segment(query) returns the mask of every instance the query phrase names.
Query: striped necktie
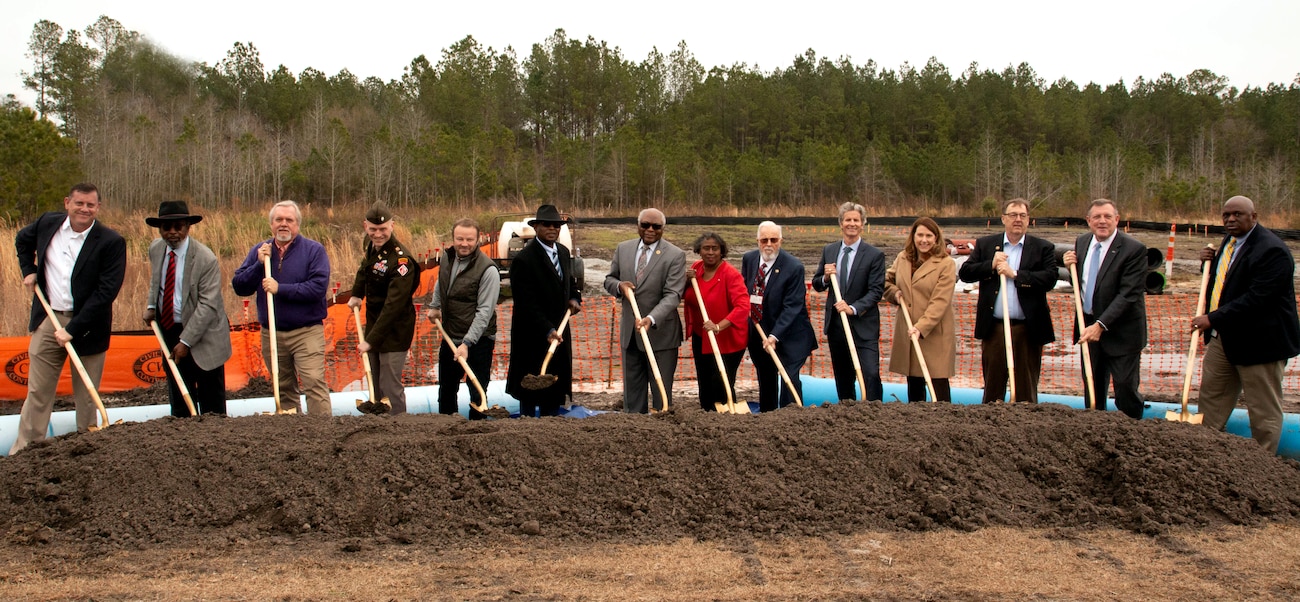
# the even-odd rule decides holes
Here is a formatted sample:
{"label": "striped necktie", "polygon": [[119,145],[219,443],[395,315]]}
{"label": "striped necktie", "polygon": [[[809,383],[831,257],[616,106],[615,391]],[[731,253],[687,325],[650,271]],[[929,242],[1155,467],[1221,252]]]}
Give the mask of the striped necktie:
{"label": "striped necktie", "polygon": [[161,302],[159,303],[158,322],[163,329],[171,329],[175,324],[174,313],[175,309],[174,301],[176,278],[176,257],[173,250],[168,250],[167,264]]}

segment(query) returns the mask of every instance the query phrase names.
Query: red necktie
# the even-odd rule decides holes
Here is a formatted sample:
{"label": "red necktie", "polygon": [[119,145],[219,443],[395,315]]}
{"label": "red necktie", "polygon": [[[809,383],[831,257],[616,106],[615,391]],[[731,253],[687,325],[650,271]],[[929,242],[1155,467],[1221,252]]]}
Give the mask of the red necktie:
{"label": "red necktie", "polygon": [[169,250],[168,255],[162,299],[160,305],[158,320],[163,329],[171,329],[174,325],[174,304],[173,300],[175,292],[176,268],[176,260],[174,251]]}
{"label": "red necktie", "polygon": [[[761,298],[765,295],[765,284],[766,274],[765,263],[760,261],[758,276],[754,289],[754,294]],[[751,319],[756,323],[761,322],[763,315],[763,308],[761,303],[757,304],[751,303]]]}

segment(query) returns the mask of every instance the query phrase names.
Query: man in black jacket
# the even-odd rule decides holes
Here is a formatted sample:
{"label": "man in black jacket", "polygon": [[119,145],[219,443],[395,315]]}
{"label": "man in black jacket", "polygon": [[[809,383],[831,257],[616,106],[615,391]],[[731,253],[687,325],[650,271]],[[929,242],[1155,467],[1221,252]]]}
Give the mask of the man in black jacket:
{"label": "man in black jacket", "polygon": [[394,236],[394,220],[390,211],[382,204],[375,204],[365,215],[363,226],[369,242],[355,278],[348,304],[350,308],[358,308],[365,304],[365,339],[358,342],[357,350],[367,354],[375,381],[373,386],[377,399],[369,400],[370,405],[362,404],[360,409],[376,413],[390,412],[397,414],[406,413],[406,396],[401,378],[415,331],[415,311],[412,297],[419,285],[421,268],[415,258]]}
{"label": "man in black jacket", "polygon": [[1242,397],[1248,409],[1252,437],[1270,452],[1277,452],[1282,426],[1282,381],[1287,361],[1300,353],[1300,320],[1297,315],[1294,281],[1294,259],[1286,244],[1270,230],[1258,224],[1254,203],[1245,196],[1234,196],[1223,205],[1222,218],[1226,233],[1218,251],[1211,248],[1202,250],[1201,261],[1211,261],[1206,313],[1193,319],[1191,327],[1204,333],[1206,345],[1203,361],[1199,403],[1204,425],[1222,431],[1238,399]]}
{"label": "man in black jacket", "polygon": [[[513,303],[511,331],[511,352],[505,391],[520,401],[520,416],[557,416],[560,404],[572,396],[572,356],[571,341],[558,329],[565,311],[580,312],[582,299],[572,267],[570,250],[558,242],[561,229],[569,220],[550,204],[539,207],[536,217],[528,222],[537,234],[510,263],[510,275]],[[556,376],[557,380],[544,388],[536,390],[521,386],[525,376],[540,374],[541,364],[552,341],[560,341],[548,366],[547,374]]]}
{"label": "man in black jacket", "polygon": [[1114,203],[1107,199],[1098,199],[1091,202],[1086,218],[1091,232],[1078,237],[1073,250],[1066,252],[1063,257],[1064,266],[1079,264],[1080,296],[1084,310],[1084,324],[1075,324],[1075,341],[1088,345],[1094,383],[1093,393],[1085,398],[1085,405],[1097,400],[1096,408],[1104,411],[1110,382],[1114,378],[1116,408],[1134,419],[1142,419],[1144,404],[1139,392],[1141,353],[1147,343],[1147,326],[1144,287],[1146,272],[1146,248],[1142,243],[1118,230],[1118,212]]}
{"label": "man in black jacket", "polygon": [[1037,402],[1037,390],[1041,368],[1042,346],[1055,340],[1046,294],[1055,286],[1058,275],[1053,246],[1050,242],[1027,234],[1030,216],[1028,200],[1017,198],[1004,203],[1002,214],[1005,233],[981,237],[959,271],[959,277],[963,282],[980,283],[974,336],[982,341],[982,364],[985,383],[983,403],[1002,401],[1008,378],[1002,322],[1003,318],[1001,276],[1009,283],[1008,305],[1015,370],[1016,401]]}
{"label": "man in black jacket", "polygon": [[[28,395],[22,407],[18,433],[10,455],[46,435],[60,374],[67,357],[64,344],[70,343],[81,359],[93,383],[98,388],[110,339],[113,303],[123,283],[126,263],[125,242],[119,234],[96,220],[101,204],[98,190],[93,184],[82,183],[74,186],[64,201],[65,212],[48,212],[17,232],[15,243],[24,286],[32,293],[40,287],[63,326],[51,324],[41,303],[33,297],[30,324]],[[96,424],[96,408],[82,380],[74,375],[72,379],[78,431]]]}

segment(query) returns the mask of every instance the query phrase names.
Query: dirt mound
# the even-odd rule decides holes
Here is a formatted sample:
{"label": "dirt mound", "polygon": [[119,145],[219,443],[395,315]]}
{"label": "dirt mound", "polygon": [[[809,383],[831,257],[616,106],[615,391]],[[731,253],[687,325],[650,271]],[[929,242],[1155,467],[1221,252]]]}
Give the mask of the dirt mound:
{"label": "dirt mound", "polygon": [[1151,534],[1173,525],[1255,524],[1266,520],[1295,521],[1300,517],[1300,464],[1268,455],[1247,439],[1164,421],[1132,421],[1113,413],[1080,412],[1061,407],[864,404],[739,417],[703,413],[683,402],[679,410],[653,417],[612,414],[592,418],[469,422],[457,417],[430,416],[313,418],[308,416],[168,418],[43,442],[0,462],[0,524],[11,543],[79,543],[95,548],[179,543],[213,545],[285,536],[323,538],[346,546],[374,540],[446,545],[465,539],[535,536],[569,541],[710,539],[946,528],[1111,526]]}

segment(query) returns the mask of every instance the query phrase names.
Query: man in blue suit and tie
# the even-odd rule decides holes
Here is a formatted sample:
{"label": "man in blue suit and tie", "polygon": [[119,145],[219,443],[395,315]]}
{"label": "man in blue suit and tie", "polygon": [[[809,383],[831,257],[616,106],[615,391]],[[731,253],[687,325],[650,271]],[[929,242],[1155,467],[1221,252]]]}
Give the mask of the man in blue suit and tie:
{"label": "man in blue suit and tie", "polygon": [[[784,384],[768,350],[774,349],[801,398],[802,392],[799,371],[817,345],[806,306],[805,268],[797,258],[781,249],[782,235],[781,227],[769,220],[759,224],[757,238],[759,249],[748,252],[742,257],[742,277],[750,294],[751,306],[751,319],[749,328],[748,349],[758,376],[760,411],[771,411],[796,401]],[[760,324],[767,337],[762,339],[759,335],[754,323]]]}
{"label": "man in blue suit and tie", "polygon": [[[857,399],[855,392],[856,374],[840,314],[846,314],[863,375],[865,389],[863,400],[879,400],[883,397],[879,356],[879,305],[884,289],[886,269],[884,254],[861,238],[866,208],[859,204],[847,202],[839,207],[839,222],[842,232],[842,241],[829,244],[824,248],[821,261],[812,280],[814,290],[827,292],[824,328],[828,341],[838,399]],[[835,297],[832,280],[838,277],[843,299]]]}

